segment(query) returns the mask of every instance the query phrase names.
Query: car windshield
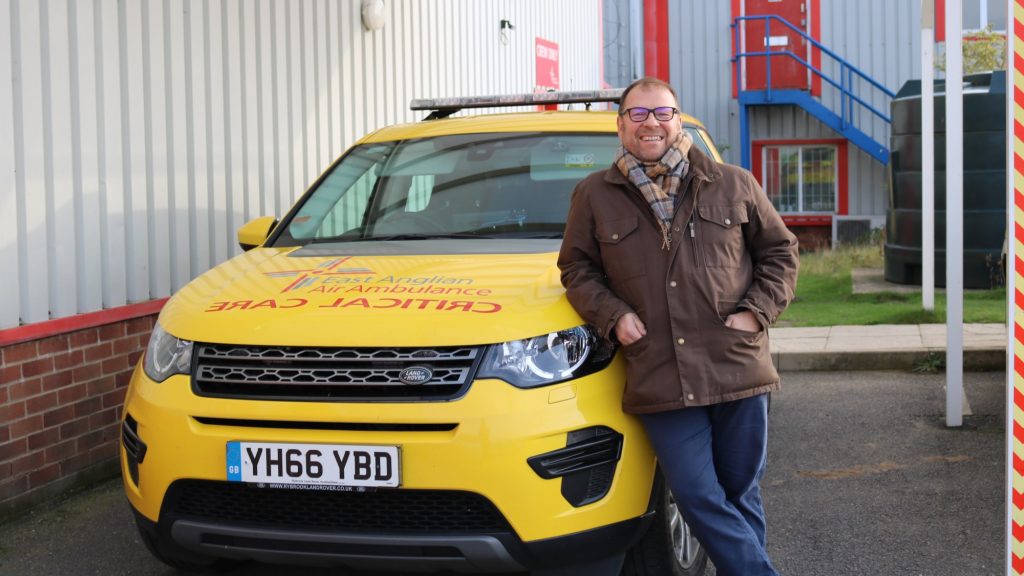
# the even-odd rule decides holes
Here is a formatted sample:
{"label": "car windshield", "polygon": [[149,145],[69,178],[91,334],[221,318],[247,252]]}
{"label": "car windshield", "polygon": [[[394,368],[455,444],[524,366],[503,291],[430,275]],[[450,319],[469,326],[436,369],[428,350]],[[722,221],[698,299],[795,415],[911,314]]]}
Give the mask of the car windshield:
{"label": "car windshield", "polygon": [[[346,242],[388,239],[474,238],[562,238],[571,194],[577,182],[591,173],[609,166],[619,145],[616,133],[577,134],[519,133],[463,134],[392,142],[372,143],[354,147],[309,193],[275,242],[276,246],[302,245],[313,242]],[[705,149],[703,141],[694,138]]]}

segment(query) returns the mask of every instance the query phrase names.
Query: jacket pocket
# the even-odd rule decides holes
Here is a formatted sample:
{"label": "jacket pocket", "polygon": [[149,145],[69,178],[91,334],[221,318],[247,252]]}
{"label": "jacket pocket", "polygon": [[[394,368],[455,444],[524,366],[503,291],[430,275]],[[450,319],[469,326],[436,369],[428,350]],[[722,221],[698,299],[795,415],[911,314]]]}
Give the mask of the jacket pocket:
{"label": "jacket pocket", "polygon": [[647,349],[649,341],[649,337],[645,335],[638,340],[627,346],[623,344],[622,349],[624,357],[628,359],[632,358],[636,358]]}
{"label": "jacket pocket", "polygon": [[738,301],[719,300],[717,304],[717,309],[718,315],[724,324],[727,317],[737,311]]}
{"label": "jacket pocket", "polygon": [[638,225],[638,219],[636,215],[623,218],[596,222],[596,235],[600,246],[603,266],[606,274],[613,285],[631,278],[645,274],[645,264],[639,237]]}
{"label": "jacket pocket", "polygon": [[701,221],[699,241],[705,264],[710,267],[718,267],[735,268],[740,266],[747,255],[742,228],[749,220],[745,205],[741,204],[732,205],[697,205],[697,212]]}

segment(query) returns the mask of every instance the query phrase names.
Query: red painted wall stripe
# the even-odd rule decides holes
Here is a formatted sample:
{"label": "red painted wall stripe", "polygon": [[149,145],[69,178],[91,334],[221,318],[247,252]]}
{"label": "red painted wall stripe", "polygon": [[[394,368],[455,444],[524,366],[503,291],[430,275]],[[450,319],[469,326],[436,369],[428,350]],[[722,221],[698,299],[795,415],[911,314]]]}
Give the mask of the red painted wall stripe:
{"label": "red painted wall stripe", "polygon": [[143,303],[135,304],[36,323],[8,329],[0,330],[0,346],[7,346],[27,341],[40,339],[94,327],[151,315],[159,312],[169,298],[164,298]]}
{"label": "red painted wall stripe", "polygon": [[[732,98],[738,98],[739,86],[738,68],[740,63],[732,62]],[[741,0],[731,0],[731,16],[730,23],[736,23],[735,19],[741,15]],[[730,37],[730,52],[733,60],[736,58],[736,35],[740,31],[736,29],[731,29],[732,33]]]}
{"label": "red painted wall stripe", "polygon": [[670,82],[669,57],[669,42],[668,27],[669,15],[668,0],[644,0],[644,31],[645,75],[658,78],[666,82]]}

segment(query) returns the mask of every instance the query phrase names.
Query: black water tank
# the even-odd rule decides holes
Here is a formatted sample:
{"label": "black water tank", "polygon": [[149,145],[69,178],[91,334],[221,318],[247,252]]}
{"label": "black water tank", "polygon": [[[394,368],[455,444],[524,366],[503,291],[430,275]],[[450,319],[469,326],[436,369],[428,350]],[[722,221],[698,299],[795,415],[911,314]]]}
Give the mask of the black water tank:
{"label": "black water tank", "polygon": [[[1006,148],[1005,119],[1006,77],[1003,71],[965,76],[963,93],[964,153],[963,200],[964,288],[990,288],[995,282],[1005,234],[1006,208]],[[921,179],[921,92],[919,79],[904,84],[891,104],[891,184],[886,226],[885,263],[885,279],[896,283],[921,285],[922,184]],[[945,287],[945,226],[945,81],[936,81],[934,108],[935,140],[935,284]]]}

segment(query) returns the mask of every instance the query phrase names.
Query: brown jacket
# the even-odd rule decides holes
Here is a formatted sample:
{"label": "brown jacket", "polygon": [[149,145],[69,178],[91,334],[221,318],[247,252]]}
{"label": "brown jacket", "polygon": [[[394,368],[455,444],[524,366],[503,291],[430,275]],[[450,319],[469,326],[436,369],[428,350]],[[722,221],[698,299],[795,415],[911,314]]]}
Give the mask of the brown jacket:
{"label": "brown jacket", "polygon": [[[655,216],[639,190],[614,167],[593,174],[576,185],[558,263],[568,299],[584,320],[595,326],[604,338],[614,340],[614,324],[624,313],[635,312],[647,327],[647,336],[623,349],[627,365],[627,381],[622,408],[629,413],[647,413],[736,400],[778,389],[780,380],[770,357],[767,330],[794,296],[798,267],[797,242],[750,173],[738,167],[716,163],[693,146],[689,153],[690,169],[679,191],[684,195],[671,225],[671,251],[661,249],[662,238]],[[763,328],[754,334],[725,326],[723,319],[740,308],[754,312]]]}

